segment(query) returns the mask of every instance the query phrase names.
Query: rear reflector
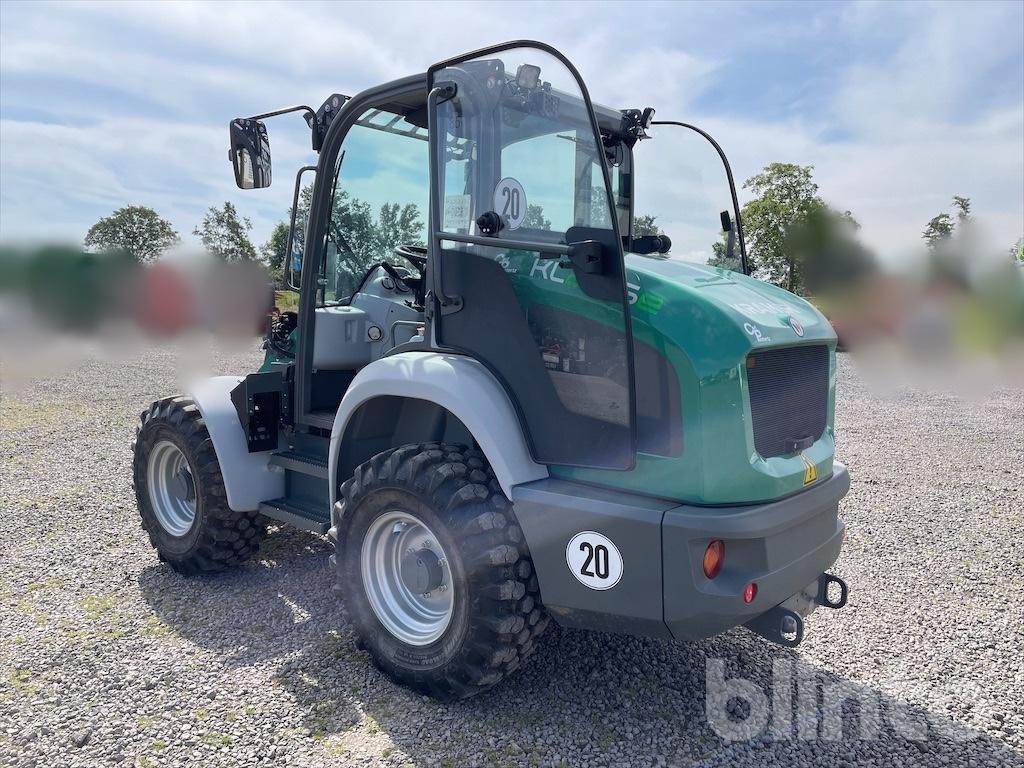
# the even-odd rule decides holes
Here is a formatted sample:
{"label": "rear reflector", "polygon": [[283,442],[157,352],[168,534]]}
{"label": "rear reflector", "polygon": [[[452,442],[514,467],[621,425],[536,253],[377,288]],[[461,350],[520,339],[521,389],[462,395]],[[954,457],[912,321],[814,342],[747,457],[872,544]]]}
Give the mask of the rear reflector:
{"label": "rear reflector", "polygon": [[752,582],[747,584],[744,590],[743,595],[744,602],[749,604],[755,599],[757,592],[757,587],[756,583]]}
{"label": "rear reflector", "polygon": [[703,572],[707,579],[714,579],[720,571],[724,561],[724,543],[720,540],[713,540],[708,545],[705,551],[703,559]]}

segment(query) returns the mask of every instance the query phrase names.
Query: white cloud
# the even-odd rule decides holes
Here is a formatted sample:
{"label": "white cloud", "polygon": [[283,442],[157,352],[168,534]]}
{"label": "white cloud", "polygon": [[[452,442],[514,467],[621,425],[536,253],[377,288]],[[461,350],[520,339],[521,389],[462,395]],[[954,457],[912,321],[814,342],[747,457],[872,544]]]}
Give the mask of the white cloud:
{"label": "white cloud", "polygon": [[[791,18],[753,6],[669,6],[542,4],[491,5],[395,4],[297,6],[290,3],[117,3],[19,7],[5,2],[0,30],[0,236],[59,236],[77,240],[97,217],[129,201],[153,205],[185,235],[209,205],[232,199],[255,222],[254,239],[262,241],[290,205],[292,170],[311,159],[298,117],[271,123],[276,183],[271,189],[247,194],[234,189],[226,156],[226,122],[233,116],[305,101],[316,107],[331,91],[349,92],[419,70],[444,57],[506,38],[538,38],[560,47],[579,66],[596,101],[617,106],[654,105],[660,116],[700,123],[716,135],[730,156],[739,181],[775,160],[814,165],[822,193],[831,203],[854,212],[870,245],[892,256],[917,244],[922,225],[957,193],[973,197],[976,212],[1011,243],[1024,229],[1024,97],[1009,86],[1021,82],[1020,71],[1000,70],[1010,50],[1021,68],[1020,9],[1012,4],[917,6],[861,4]],[[800,108],[787,119],[758,120],[721,90],[719,78],[728,61],[782,50],[799,58],[837,31],[847,40],[832,55],[847,57],[830,92],[817,103],[803,95],[801,84],[764,79],[763,88]],[[987,101],[978,95],[1005,81]]]}

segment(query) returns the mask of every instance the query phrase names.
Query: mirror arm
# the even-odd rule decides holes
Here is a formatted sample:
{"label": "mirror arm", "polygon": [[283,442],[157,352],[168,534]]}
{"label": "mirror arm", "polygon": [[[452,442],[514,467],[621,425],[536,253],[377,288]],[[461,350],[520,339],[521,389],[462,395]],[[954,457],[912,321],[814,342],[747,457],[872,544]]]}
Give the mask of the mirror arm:
{"label": "mirror arm", "polygon": [[304,105],[295,106],[249,117],[250,120],[259,120],[299,111],[304,111],[307,115],[303,115],[309,123],[311,117],[315,117],[315,112],[311,107]]}
{"label": "mirror arm", "polygon": [[[277,110],[248,118],[252,120],[261,120],[266,118],[278,116],[295,112],[304,112],[303,117],[312,133],[311,141],[313,150],[319,152],[327,126],[330,121],[330,114],[319,118],[317,112],[307,105],[299,105]],[[337,95],[341,100],[348,100],[347,96]]]}

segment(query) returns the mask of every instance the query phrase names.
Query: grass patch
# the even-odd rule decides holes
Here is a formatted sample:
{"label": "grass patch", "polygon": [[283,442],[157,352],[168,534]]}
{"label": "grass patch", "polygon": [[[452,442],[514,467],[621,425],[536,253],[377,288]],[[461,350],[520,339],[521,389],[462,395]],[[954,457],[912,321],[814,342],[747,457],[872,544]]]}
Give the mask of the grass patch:
{"label": "grass patch", "polygon": [[84,599],[80,604],[81,608],[85,613],[86,618],[90,620],[96,620],[102,617],[108,611],[118,603],[115,598],[111,596],[91,596]]}
{"label": "grass patch", "polygon": [[210,731],[205,733],[202,739],[203,743],[211,746],[220,747],[232,746],[234,739],[226,734],[219,733],[219,732]]}
{"label": "grass patch", "polygon": [[351,749],[343,744],[334,743],[328,740],[324,745],[325,752],[330,756],[336,758],[348,758],[351,754]]}
{"label": "grass patch", "polygon": [[84,406],[70,403],[34,405],[6,398],[0,406],[0,426],[5,430],[10,430],[66,428],[72,416],[85,416],[88,412]]}
{"label": "grass patch", "polygon": [[144,619],[143,626],[143,633],[150,636],[159,637],[165,636],[172,633],[172,629],[155,615],[149,615]]}
{"label": "grass patch", "polygon": [[6,687],[16,692],[27,694],[34,694],[36,691],[36,685],[31,682],[32,677],[32,673],[29,669],[16,667],[9,671],[6,680]]}
{"label": "grass patch", "polygon": [[41,612],[36,605],[29,601],[25,600],[21,600],[15,606],[18,612],[25,614],[29,618],[38,626],[47,623],[47,618],[45,613]]}

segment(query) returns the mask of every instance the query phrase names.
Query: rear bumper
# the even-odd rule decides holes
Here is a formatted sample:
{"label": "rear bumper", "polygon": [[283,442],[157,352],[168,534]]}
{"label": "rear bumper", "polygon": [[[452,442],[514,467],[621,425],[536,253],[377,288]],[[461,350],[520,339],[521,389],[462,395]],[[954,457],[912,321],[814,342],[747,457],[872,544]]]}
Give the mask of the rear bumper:
{"label": "rear bumper", "polygon": [[[838,503],[850,487],[849,475],[843,465],[836,463],[831,477],[814,487],[789,498],[767,504],[710,510],[683,506],[666,512],[663,522],[664,615],[666,625],[674,638],[693,639],[710,636],[748,621],[778,605],[813,582],[838,559],[845,527],[838,519]],[[707,580],[702,571],[703,552],[712,539],[721,539],[725,544],[724,566],[715,580]],[[757,584],[757,595],[749,605],[743,601],[743,590],[750,581]]]}
{"label": "rear bumper", "polygon": [[[849,488],[849,477],[844,465],[834,463],[832,476],[793,496],[770,503],[729,507],[695,507],[554,479],[542,480],[515,487],[511,496],[537,571],[543,602],[557,622],[565,626],[649,636],[694,639],[710,636],[753,620],[805,588],[837,560],[843,537],[843,525],[838,519],[838,504]],[[608,589],[591,589],[571,571],[566,549],[574,536],[587,530],[610,539],[621,556],[621,574]],[[703,551],[713,538],[725,541],[725,564],[715,580],[705,579],[702,570]],[[759,588],[752,604],[743,602],[743,588],[753,580]]]}

